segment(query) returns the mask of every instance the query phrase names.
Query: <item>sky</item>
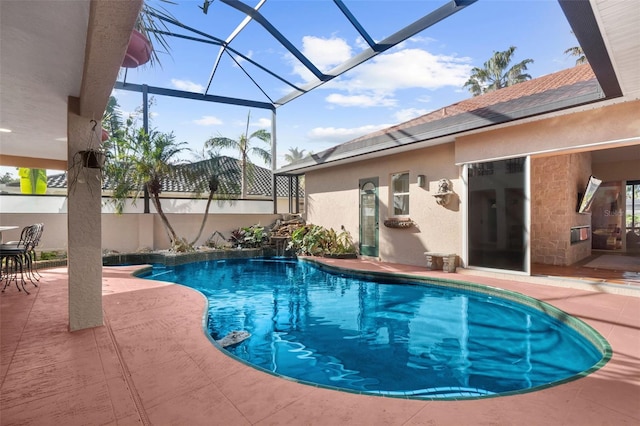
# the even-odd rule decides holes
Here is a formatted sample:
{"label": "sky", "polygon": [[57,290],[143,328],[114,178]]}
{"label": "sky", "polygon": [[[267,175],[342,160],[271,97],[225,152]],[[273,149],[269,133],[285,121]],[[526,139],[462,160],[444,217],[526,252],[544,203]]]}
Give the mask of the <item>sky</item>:
{"label": "sky", "polygon": [[[277,166],[286,164],[284,156],[292,148],[316,153],[374,131],[397,124],[471,97],[470,92],[462,87],[475,67],[479,67],[495,53],[516,46],[513,63],[533,58],[527,72],[534,78],[575,66],[575,59],[564,51],[578,44],[556,0],[480,0],[475,3],[349,71],[276,109]],[[146,65],[133,69],[122,68],[118,80],[172,89],[265,102],[279,99],[294,89],[244,59],[249,58],[295,85],[304,85],[312,75],[292,54],[257,22],[251,21],[229,46],[246,58],[233,54],[223,54],[218,67],[212,72],[221,47],[169,36],[170,52],[158,51],[160,65]],[[331,0],[267,0],[259,12],[319,69],[325,72],[363,51],[367,44]],[[153,95],[150,127],[163,132],[173,132],[177,141],[186,142],[193,151],[201,151],[207,139],[220,136],[236,139],[245,132],[249,114],[249,133],[259,129],[271,130],[272,114],[270,110]],[[447,2],[424,0],[419,1],[345,0],[345,4],[375,41],[380,41]],[[164,9],[185,25],[224,41],[246,16],[218,0],[211,3],[206,15],[200,8],[204,0],[193,1],[175,0],[173,4],[147,0],[150,4]],[[142,105],[142,95],[137,92],[113,90],[125,118]],[[184,29],[168,25],[172,32],[204,38]],[[244,0],[253,7],[259,0]],[[254,157],[255,164],[270,167]],[[266,148],[254,139],[254,145]],[[238,156],[232,150],[223,153]],[[185,160],[195,158],[185,154]]]}

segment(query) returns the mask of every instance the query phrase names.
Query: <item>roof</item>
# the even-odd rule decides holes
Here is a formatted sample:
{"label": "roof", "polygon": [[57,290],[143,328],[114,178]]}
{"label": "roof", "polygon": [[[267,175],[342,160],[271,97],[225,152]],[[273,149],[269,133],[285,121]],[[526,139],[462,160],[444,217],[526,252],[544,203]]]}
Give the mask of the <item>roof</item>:
{"label": "roof", "polygon": [[601,100],[605,97],[589,64],[581,65],[461,101],[408,121],[355,139],[313,155],[293,164],[283,167],[279,172],[289,172],[379,151],[437,139],[443,137],[498,124]]}
{"label": "roof", "polygon": [[[221,181],[234,182],[234,185],[226,185],[232,189],[228,195],[240,195],[240,186],[241,166],[239,160],[226,156],[222,156],[217,159],[177,165],[175,169],[176,173],[168,179],[162,180],[162,192],[185,193],[196,193],[196,188],[206,188],[207,179],[214,174],[218,175]],[[271,170],[253,165],[253,178],[248,183],[247,195],[254,197],[271,197]],[[67,188],[67,173],[48,176],[48,188]],[[289,193],[288,179],[282,177],[277,180],[277,197],[288,197]],[[111,190],[110,181],[106,178],[102,189]],[[302,197],[304,191],[300,187],[299,192]],[[195,176],[196,180],[192,180],[191,176]]]}
{"label": "roof", "polygon": [[[2,127],[13,129],[13,133],[0,135],[0,164],[4,166],[28,167],[63,170],[67,168],[67,118],[69,97],[80,98],[80,115],[88,120],[102,115],[113,85],[118,78],[132,28],[143,0],[117,1],[100,1],[80,0],[61,2],[43,1],[1,0],[0,27],[2,75],[0,82]],[[622,94],[631,99],[640,97],[640,74],[637,69],[640,58],[640,31],[638,2],[633,0],[597,1],[557,0],[566,16],[571,28],[609,98]],[[219,27],[208,26],[207,30],[222,30],[221,40],[231,33],[226,30],[255,12],[247,11],[235,20],[223,21]],[[240,2],[211,2],[213,8],[235,5],[243,7]],[[390,2],[394,10],[401,10],[400,2]],[[456,0],[448,3],[453,7],[466,2]],[[276,28],[288,28],[290,18]],[[255,43],[262,43],[263,39],[254,37]],[[401,35],[409,34],[405,26]],[[383,34],[375,39],[381,40],[388,34]],[[361,7],[370,7],[363,1]],[[353,21],[354,27],[362,27]],[[468,11],[473,14],[473,6]]]}

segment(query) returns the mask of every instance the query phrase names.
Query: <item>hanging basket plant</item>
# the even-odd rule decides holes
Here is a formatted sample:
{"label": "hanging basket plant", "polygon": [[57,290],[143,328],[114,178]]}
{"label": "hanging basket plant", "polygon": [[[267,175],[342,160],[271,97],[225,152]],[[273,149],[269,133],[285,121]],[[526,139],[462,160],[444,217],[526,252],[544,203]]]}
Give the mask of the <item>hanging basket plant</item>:
{"label": "hanging basket plant", "polygon": [[126,68],[135,68],[148,62],[151,58],[153,48],[149,40],[139,31],[134,29],[131,34],[126,54],[123,60],[122,66]]}
{"label": "hanging basket plant", "polygon": [[413,226],[414,222],[409,218],[390,218],[392,219],[388,219],[383,222],[386,227],[391,228],[408,228]]}
{"label": "hanging basket plant", "polygon": [[82,166],[87,168],[96,169],[102,169],[105,163],[106,157],[105,153],[101,151],[95,150],[87,150],[85,151],[80,151],[79,154],[81,156]]}
{"label": "hanging basket plant", "polygon": [[73,157],[68,173],[68,189],[73,192],[78,184],[84,184],[88,182],[92,179],[96,179],[101,182],[103,178],[102,171],[105,165],[107,158],[107,153],[100,147],[106,132],[102,129],[97,129],[97,121],[91,120],[92,126],[90,132],[89,141],[85,149],[76,152]]}

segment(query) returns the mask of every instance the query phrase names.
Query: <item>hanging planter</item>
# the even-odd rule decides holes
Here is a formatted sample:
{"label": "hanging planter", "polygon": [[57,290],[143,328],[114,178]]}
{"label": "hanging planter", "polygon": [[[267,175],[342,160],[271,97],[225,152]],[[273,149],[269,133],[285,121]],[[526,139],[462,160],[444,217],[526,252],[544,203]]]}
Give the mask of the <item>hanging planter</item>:
{"label": "hanging planter", "polygon": [[409,218],[390,218],[392,219],[388,219],[383,222],[386,227],[391,228],[400,228],[400,229],[412,227],[415,223]]}
{"label": "hanging planter", "polygon": [[80,151],[79,154],[81,156],[82,166],[87,168],[94,169],[102,169],[105,163],[106,157],[105,153],[101,151],[93,150],[87,150],[85,151]]}
{"label": "hanging planter", "polygon": [[135,68],[148,62],[151,58],[152,46],[149,40],[139,31],[134,29],[131,34],[127,51],[123,60],[122,66],[126,68]]}

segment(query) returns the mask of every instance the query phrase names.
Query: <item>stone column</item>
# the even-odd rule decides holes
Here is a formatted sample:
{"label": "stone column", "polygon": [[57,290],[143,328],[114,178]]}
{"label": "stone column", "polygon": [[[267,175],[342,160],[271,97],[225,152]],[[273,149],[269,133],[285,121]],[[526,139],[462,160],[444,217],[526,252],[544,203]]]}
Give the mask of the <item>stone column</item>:
{"label": "stone column", "polygon": [[91,169],[80,166],[78,151],[87,150],[91,143],[94,148],[98,148],[101,142],[101,122],[97,120],[96,129],[92,136],[93,124],[90,119],[79,115],[79,98],[69,97],[68,110],[68,170],[67,174],[68,190],[67,218],[68,224],[69,330],[74,331],[103,325],[102,296],[101,198],[101,190],[100,169]]}

